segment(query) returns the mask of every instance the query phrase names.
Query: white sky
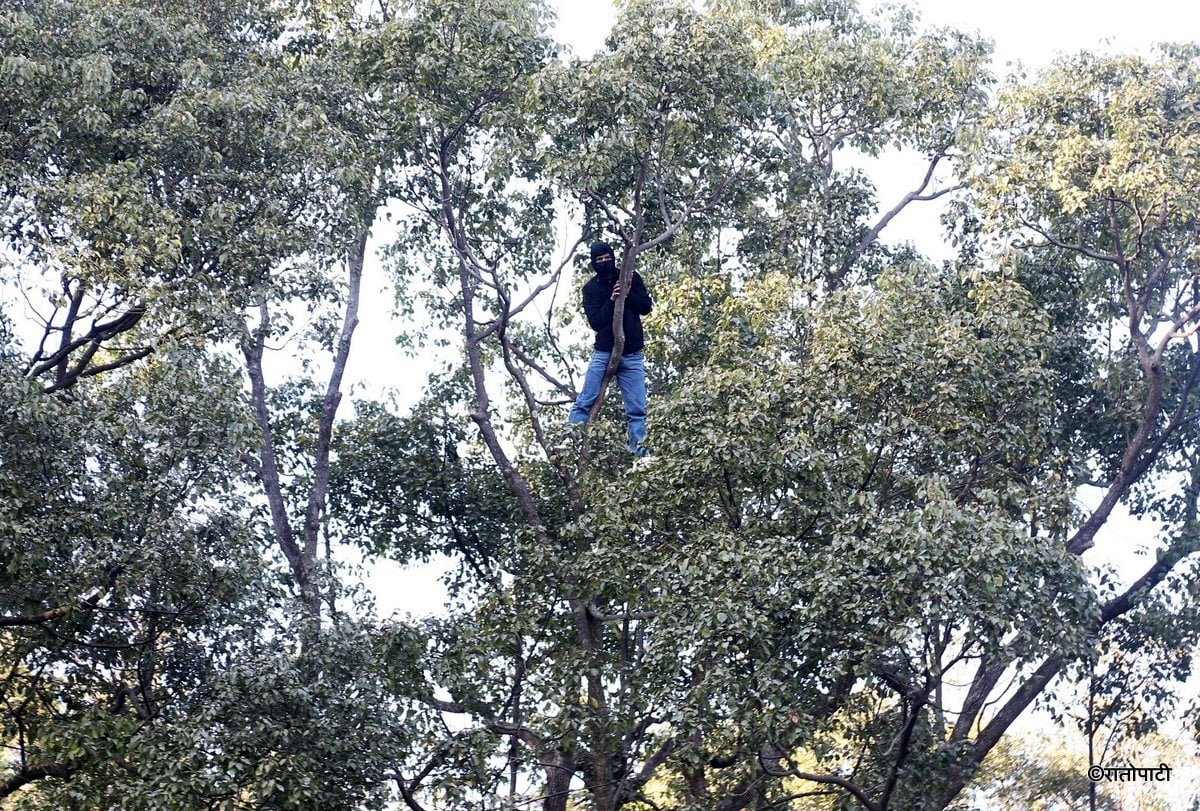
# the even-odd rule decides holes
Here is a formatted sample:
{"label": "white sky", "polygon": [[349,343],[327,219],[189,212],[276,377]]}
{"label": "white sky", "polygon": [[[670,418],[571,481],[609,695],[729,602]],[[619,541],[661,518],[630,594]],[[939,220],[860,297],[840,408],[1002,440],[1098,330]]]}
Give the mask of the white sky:
{"label": "white sky", "polygon": [[[1019,61],[1034,67],[1045,64],[1057,53],[1069,53],[1081,50],[1145,50],[1157,42],[1200,39],[1200,4],[1190,0],[1006,0],[999,2],[972,2],[968,0],[911,0],[897,3],[917,10],[927,25],[947,26],[981,34],[994,42],[997,72],[1004,73],[1007,63]],[[601,46],[615,16],[613,0],[556,0],[559,16],[556,32],[558,40],[571,45],[577,55],[587,55]],[[874,8],[878,3],[860,2],[862,8]]]}

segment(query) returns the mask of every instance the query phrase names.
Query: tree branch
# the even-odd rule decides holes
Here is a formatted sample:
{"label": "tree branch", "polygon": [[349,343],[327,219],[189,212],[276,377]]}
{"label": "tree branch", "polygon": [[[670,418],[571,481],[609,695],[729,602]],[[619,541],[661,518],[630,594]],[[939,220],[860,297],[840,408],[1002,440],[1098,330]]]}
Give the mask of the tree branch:
{"label": "tree branch", "polygon": [[965,184],[957,184],[927,195],[923,193],[931,182],[938,164],[945,155],[939,153],[932,158],[922,181],[916,190],[908,192],[893,208],[883,215],[843,261],[839,269],[826,279],[826,290],[833,290],[849,272],[855,263],[878,238],[883,229],[912,202],[934,200],[959,189],[963,188]]}
{"label": "tree branch", "polygon": [[466,237],[460,226],[458,214],[452,203],[449,160],[445,145],[443,145],[436,180],[440,186],[441,220],[458,260],[460,275],[460,289],[463,300],[463,326],[468,359],[475,395],[474,406],[470,415],[480,431],[481,436],[507,484],[514,493],[524,516],[532,529],[541,530],[543,523],[537,505],[528,484],[505,452],[491,422],[490,403],[483,360],[480,348],[481,340],[475,316],[475,292],[473,281],[478,280],[478,273],[471,268],[472,256]]}
{"label": "tree branch", "polygon": [[1119,263],[1119,258],[1113,255],[1101,253],[1090,249],[1080,243],[1068,243],[1054,237],[1046,230],[1027,220],[1022,220],[1022,225],[1041,236],[1051,246],[1060,249],[1079,253],[1094,260],[1115,265]]}
{"label": "tree branch", "polygon": [[[37,377],[53,369],[57,369],[53,383],[46,387],[47,392],[60,391],[72,387],[88,368],[88,364],[104,342],[122,333],[130,330],[140,321],[147,311],[143,303],[134,304],[124,313],[109,321],[94,323],[85,335],[72,339],[73,326],[79,317],[78,312],[83,300],[83,289],[81,285],[72,296],[66,323],[61,327],[62,337],[58,350],[41,360],[32,362],[25,375],[30,378]],[[90,374],[96,374],[134,362],[150,353],[150,349],[134,352],[93,371],[89,370]],[[70,355],[82,347],[87,347],[83,356],[74,365],[70,365]]]}
{"label": "tree branch", "polygon": [[[312,566],[316,559],[321,513],[325,506],[330,474],[330,452],[334,422],[342,395],[341,383],[349,355],[354,331],[358,323],[358,311],[368,231],[364,229],[353,241],[347,256],[348,283],[346,309],[319,420],[317,443],[314,455],[314,473],[305,513],[303,554],[305,563]],[[309,609],[315,617],[320,613],[319,589],[315,589],[307,596],[310,600]]]}
{"label": "tree branch", "polygon": [[314,591],[309,565],[296,541],[287,515],[274,444],[273,432],[267,402],[267,390],[262,365],[266,336],[270,326],[269,308],[265,298],[259,305],[259,324],[253,336],[247,327],[243,335],[243,351],[250,380],[253,416],[261,438],[260,460],[256,470],[260,477],[267,500],[271,517],[273,534],[297,581],[305,608],[311,611],[314,606],[319,610],[320,598]]}
{"label": "tree branch", "polygon": [[117,579],[123,568],[119,566],[115,566],[108,571],[106,585],[98,586],[91,593],[74,604],[61,606],[34,615],[20,615],[0,616],[0,627],[17,627],[39,625],[61,618],[68,615],[77,609],[91,609],[96,607],[105,594],[109,593],[116,585]]}
{"label": "tree branch", "polygon": [[45,623],[69,615],[75,606],[61,606],[38,614],[22,615],[0,616],[0,627],[10,627],[31,626]]}
{"label": "tree branch", "polygon": [[789,773],[799,779],[819,783],[839,786],[857,799],[867,811],[881,811],[881,806],[871,801],[862,789],[849,780],[836,775],[822,775],[794,770]]}
{"label": "tree branch", "polygon": [[76,769],[63,763],[52,763],[30,767],[23,767],[14,775],[0,785],[0,798],[8,797],[30,783],[50,777],[65,779],[70,778]]}

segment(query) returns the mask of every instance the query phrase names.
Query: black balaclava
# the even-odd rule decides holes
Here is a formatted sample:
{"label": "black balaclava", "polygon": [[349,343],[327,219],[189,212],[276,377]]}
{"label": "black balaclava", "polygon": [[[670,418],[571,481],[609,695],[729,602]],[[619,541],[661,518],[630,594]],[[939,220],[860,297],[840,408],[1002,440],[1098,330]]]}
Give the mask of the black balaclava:
{"label": "black balaclava", "polygon": [[[591,245],[590,250],[592,266],[600,277],[606,279],[613,279],[616,275],[615,255],[611,247],[608,243],[601,241],[597,241]],[[597,263],[597,257],[608,253],[609,258]]]}

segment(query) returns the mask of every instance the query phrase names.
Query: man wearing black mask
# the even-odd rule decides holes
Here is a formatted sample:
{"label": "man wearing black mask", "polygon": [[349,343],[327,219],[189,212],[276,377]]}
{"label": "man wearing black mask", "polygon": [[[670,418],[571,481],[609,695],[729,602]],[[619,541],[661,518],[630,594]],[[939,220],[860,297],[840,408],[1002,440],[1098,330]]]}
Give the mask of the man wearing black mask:
{"label": "man wearing black mask", "polygon": [[[591,264],[596,273],[582,288],[583,307],[590,326],[596,332],[593,355],[587,370],[583,387],[568,417],[571,423],[587,422],[590,410],[599,396],[602,377],[614,347],[613,320],[615,302],[622,293],[613,251],[607,242],[597,242],[591,245]],[[623,315],[624,343],[621,360],[615,376],[623,397],[628,423],[630,451],[640,455],[645,438],[646,389],[643,358],[644,338],[641,317],[651,312],[652,300],[640,275],[635,270],[625,302]]]}

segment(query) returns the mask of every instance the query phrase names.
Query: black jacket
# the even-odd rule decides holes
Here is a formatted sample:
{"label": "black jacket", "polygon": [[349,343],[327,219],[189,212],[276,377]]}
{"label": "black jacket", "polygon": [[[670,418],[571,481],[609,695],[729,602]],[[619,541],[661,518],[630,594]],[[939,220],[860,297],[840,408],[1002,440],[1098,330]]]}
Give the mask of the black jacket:
{"label": "black jacket", "polygon": [[[583,305],[589,324],[596,333],[594,348],[598,351],[611,352],[614,344],[613,325],[614,302],[611,298],[612,290],[616,280],[615,276],[603,277],[597,274],[584,285],[582,293]],[[625,341],[622,355],[629,355],[642,351],[644,347],[644,338],[641,317],[650,313],[652,305],[651,298],[640,275],[634,271],[631,288],[626,298],[623,319]]]}

